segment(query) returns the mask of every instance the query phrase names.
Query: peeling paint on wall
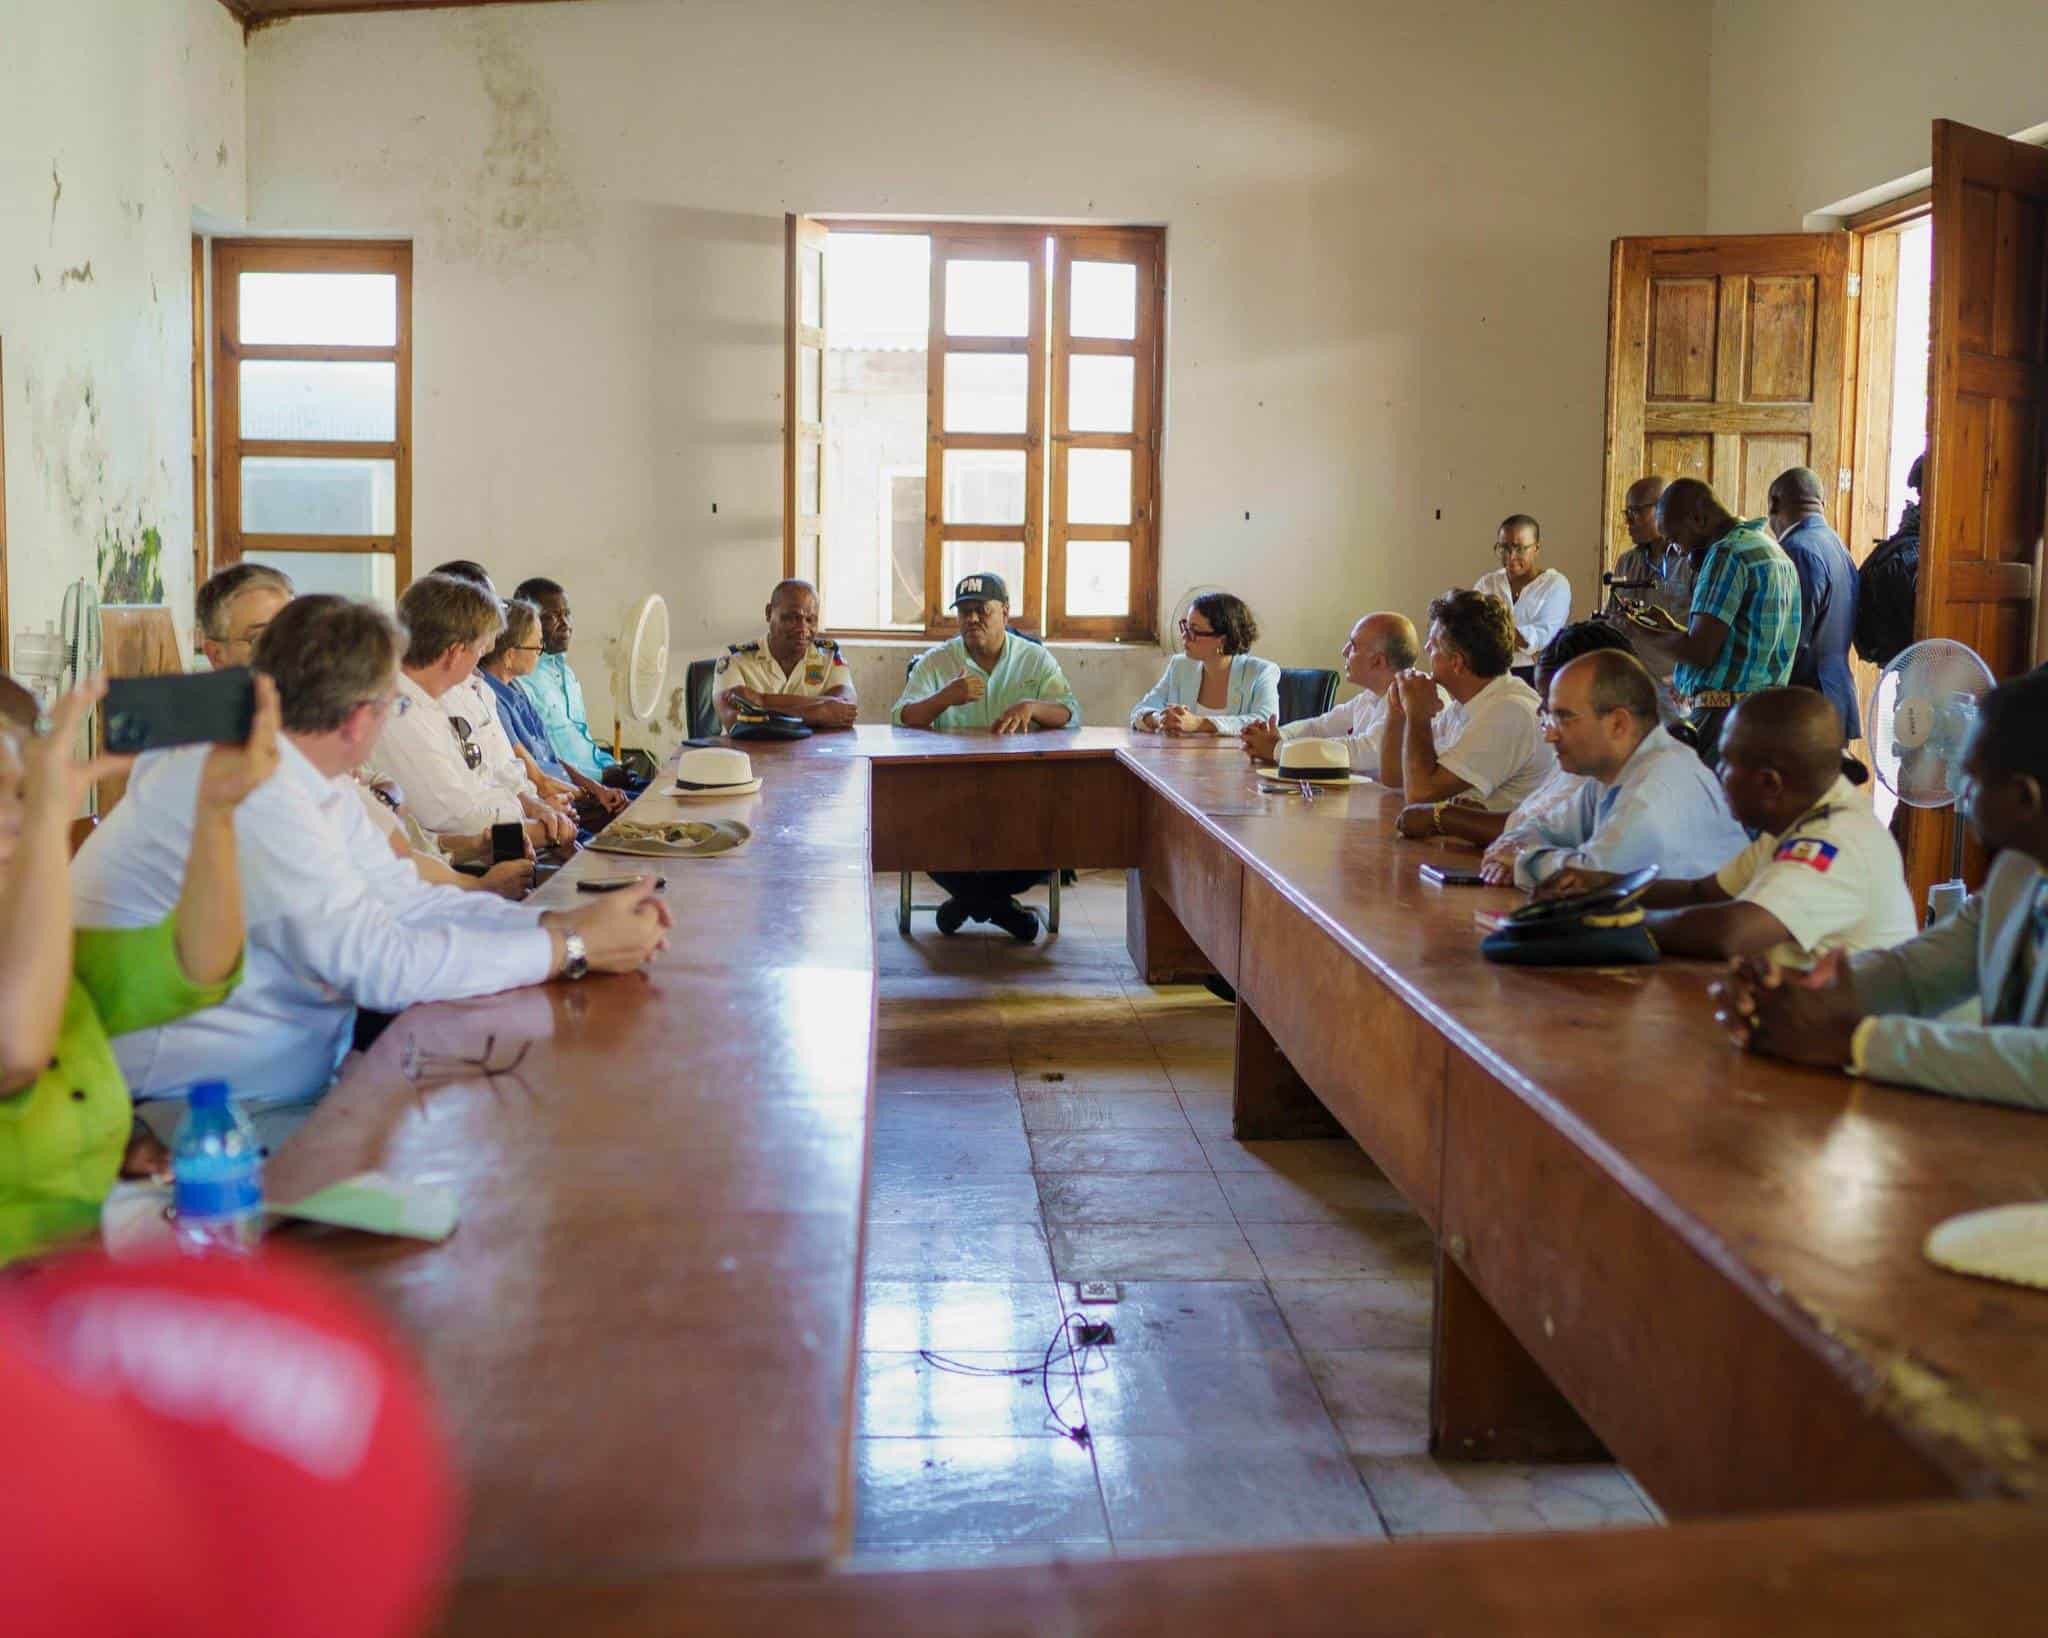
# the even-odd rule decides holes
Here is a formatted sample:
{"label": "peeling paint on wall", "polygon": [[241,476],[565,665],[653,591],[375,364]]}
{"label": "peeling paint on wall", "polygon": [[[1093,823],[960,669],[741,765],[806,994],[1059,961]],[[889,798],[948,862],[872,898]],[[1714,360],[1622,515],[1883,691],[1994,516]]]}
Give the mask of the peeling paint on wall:
{"label": "peeling paint on wall", "polygon": [[89,260],[79,266],[64,270],[60,275],[60,288],[74,284],[93,283],[94,276],[92,262]]}
{"label": "peeling paint on wall", "polygon": [[124,537],[118,525],[110,522],[103,531],[97,546],[97,563],[101,602],[109,604],[161,604],[166,597],[161,570],[161,537],[157,527],[144,525],[138,511],[132,532]]}
{"label": "peeling paint on wall", "polygon": [[590,214],[563,158],[547,89],[538,68],[517,45],[511,26],[495,20],[481,20],[473,28],[475,62],[490,109],[490,129],[479,166],[458,206],[435,213],[446,252],[456,258],[522,261],[552,245],[582,238]]}

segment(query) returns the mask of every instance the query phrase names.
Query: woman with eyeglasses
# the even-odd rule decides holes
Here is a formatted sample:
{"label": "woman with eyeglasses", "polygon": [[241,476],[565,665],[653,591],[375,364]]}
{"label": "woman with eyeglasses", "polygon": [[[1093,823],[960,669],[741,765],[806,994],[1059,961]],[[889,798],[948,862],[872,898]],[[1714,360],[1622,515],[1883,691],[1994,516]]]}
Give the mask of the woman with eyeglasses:
{"label": "woman with eyeglasses", "polygon": [[1533,682],[1536,658],[1570,619],[1571,587],[1562,572],[1541,567],[1540,525],[1532,515],[1514,514],[1501,522],[1494,549],[1501,566],[1478,577],[1473,589],[1501,601],[1509,609],[1516,633],[1516,648],[1509,670],[1524,682]]}
{"label": "woman with eyeglasses", "polygon": [[1183,653],[1171,657],[1159,681],[1134,707],[1130,721],[1133,730],[1178,735],[1237,735],[1250,723],[1278,716],[1279,666],[1249,652],[1259,632],[1250,608],[1232,593],[1212,592],[1196,597],[1178,628]]}

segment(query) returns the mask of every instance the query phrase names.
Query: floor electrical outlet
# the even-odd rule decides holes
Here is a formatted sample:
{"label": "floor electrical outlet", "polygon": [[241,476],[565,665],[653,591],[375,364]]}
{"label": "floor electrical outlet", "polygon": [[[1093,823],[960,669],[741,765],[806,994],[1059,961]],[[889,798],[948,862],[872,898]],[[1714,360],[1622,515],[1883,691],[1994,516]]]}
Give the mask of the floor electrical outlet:
{"label": "floor electrical outlet", "polygon": [[1115,1282],[1101,1281],[1084,1281],[1077,1284],[1077,1296],[1081,1304],[1116,1303],[1119,1299],[1119,1287]]}

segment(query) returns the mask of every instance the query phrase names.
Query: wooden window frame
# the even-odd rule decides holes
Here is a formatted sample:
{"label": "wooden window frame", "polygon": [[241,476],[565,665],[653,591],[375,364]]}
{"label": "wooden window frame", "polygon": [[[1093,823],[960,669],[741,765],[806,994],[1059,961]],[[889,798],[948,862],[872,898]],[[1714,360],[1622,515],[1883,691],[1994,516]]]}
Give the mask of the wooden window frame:
{"label": "wooden window frame", "polygon": [[[1160,453],[1162,441],[1166,230],[1155,226],[1096,227],[790,215],[786,239],[783,575],[823,580],[828,545],[821,515],[803,511],[799,480],[804,446],[817,444],[822,507],[825,398],[822,375],[818,421],[801,418],[800,350],[815,346],[823,363],[827,290],[821,286],[819,325],[803,322],[800,257],[832,232],[914,235],[932,241],[926,408],[925,621],[923,628],[864,628],[835,623],[829,606],[822,611],[829,634],[842,639],[925,641],[953,634],[943,572],[945,541],[1014,541],[1024,545],[1024,583],[1012,587],[1015,622],[1052,640],[1145,644],[1158,642]],[[1029,359],[1027,425],[1023,433],[969,433],[945,431],[945,362],[948,351],[1017,354]],[[945,332],[945,270],[952,261],[1027,259],[1032,268],[1028,335],[1014,338],[948,337]],[[944,455],[955,449],[1022,450],[1026,458],[1026,515],[1023,524],[944,524]],[[1072,263],[1092,258],[1135,262],[1139,269],[1135,337],[1127,341],[1066,336]],[[1134,455],[1130,525],[1071,525],[1064,519],[1067,454],[1073,448],[1126,448]],[[1100,354],[1133,358],[1133,426],[1130,434],[1074,433],[1067,429],[1067,384],[1071,357]],[[1065,560],[1070,540],[1127,540],[1131,551],[1130,604],[1124,616],[1068,616],[1065,607]]]}
{"label": "wooden window frame", "polygon": [[11,633],[8,582],[6,469],[4,339],[0,341],[0,671],[5,671],[11,663],[10,649]]}
{"label": "wooden window frame", "polygon": [[192,334],[191,374],[194,586],[195,594],[211,573],[208,499],[210,486],[208,454],[206,294],[206,241],[201,234],[193,234],[190,243]]}
{"label": "wooden window frame", "polygon": [[[213,251],[214,319],[214,441],[218,452],[214,488],[218,567],[237,562],[249,551],[382,554],[395,558],[395,588],[401,593],[411,581],[412,417],[412,245],[404,241],[217,239]],[[395,436],[392,440],[310,441],[243,439],[239,429],[239,366],[245,359],[303,362],[386,362],[396,364]],[[241,527],[241,466],[244,456],[302,459],[388,459],[394,463],[394,514],[391,534],[364,536],[246,532]],[[388,273],[397,279],[397,326],[393,346],[268,344],[243,344],[239,338],[239,275],[243,272]]]}

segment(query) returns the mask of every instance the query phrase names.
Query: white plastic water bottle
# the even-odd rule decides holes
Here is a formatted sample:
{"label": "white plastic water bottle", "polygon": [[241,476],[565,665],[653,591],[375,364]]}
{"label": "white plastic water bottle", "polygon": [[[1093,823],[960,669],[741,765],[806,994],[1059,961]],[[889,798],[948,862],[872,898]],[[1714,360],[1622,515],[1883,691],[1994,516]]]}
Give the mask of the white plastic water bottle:
{"label": "white plastic water bottle", "polygon": [[250,1254],[260,1241],[263,1211],[262,1152],[252,1124],[230,1101],[227,1083],[210,1081],[196,1084],[189,1090],[187,1111],[179,1126],[173,1147],[175,1228],[180,1249],[193,1253]]}

